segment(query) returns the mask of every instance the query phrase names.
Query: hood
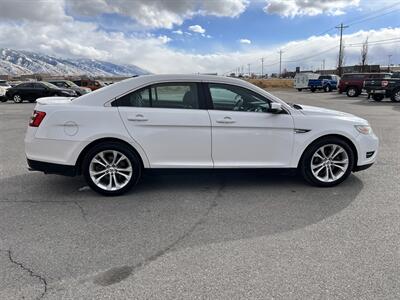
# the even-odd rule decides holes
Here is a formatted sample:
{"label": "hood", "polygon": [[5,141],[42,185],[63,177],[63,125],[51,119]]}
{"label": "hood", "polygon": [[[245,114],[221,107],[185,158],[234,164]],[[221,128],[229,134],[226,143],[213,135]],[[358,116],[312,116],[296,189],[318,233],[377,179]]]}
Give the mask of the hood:
{"label": "hood", "polygon": [[351,120],[355,121],[362,124],[367,123],[369,123],[367,121],[363,119],[349,113],[334,110],[317,107],[305,105],[301,105],[302,109],[303,110],[299,110],[305,115],[310,116],[327,116],[338,117],[342,119]]}
{"label": "hood", "polygon": [[47,97],[43,98],[38,98],[36,101],[38,104],[43,105],[63,104],[71,103],[71,100],[75,98],[72,97]]}

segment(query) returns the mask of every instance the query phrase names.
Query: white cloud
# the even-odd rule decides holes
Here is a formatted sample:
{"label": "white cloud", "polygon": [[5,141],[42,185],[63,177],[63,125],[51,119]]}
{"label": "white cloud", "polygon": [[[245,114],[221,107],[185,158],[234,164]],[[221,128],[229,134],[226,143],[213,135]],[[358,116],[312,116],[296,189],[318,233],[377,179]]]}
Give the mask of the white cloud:
{"label": "white cloud", "polygon": [[[156,73],[190,73],[227,72],[247,63],[251,63],[251,69],[258,73],[261,68],[260,57],[265,57],[264,66],[266,72],[276,72],[278,68],[279,56],[276,49],[281,48],[285,51],[283,55],[283,68],[293,69],[299,65],[303,69],[320,66],[324,58],[327,68],[333,68],[336,64],[338,48],[338,36],[314,36],[307,39],[267,48],[259,48],[255,46],[245,51],[228,51],[221,49],[217,53],[195,54],[170,48],[168,44],[169,38],[165,36],[134,36],[116,32],[106,32],[98,29],[96,24],[85,22],[66,20],[56,25],[52,24],[45,25],[36,22],[16,24],[0,22],[0,47],[4,47],[36,51],[60,57],[70,57],[91,58],[126,64],[133,64]],[[362,43],[368,35],[370,42],[377,40],[395,38],[400,37],[400,28],[388,28],[379,30],[363,31],[344,36],[344,40],[347,45],[351,43]],[[392,61],[400,61],[400,53],[393,50],[395,44],[372,45],[370,44],[368,62],[373,63],[386,63],[387,54],[393,54]],[[345,47],[345,58],[346,64],[359,64],[360,47]],[[325,49],[332,49],[322,54],[318,54]]]}
{"label": "white cloud", "polygon": [[64,0],[42,1],[18,1],[2,0],[0,4],[0,21],[4,21],[9,20],[14,21],[19,20],[41,22],[52,22],[52,23],[67,19],[67,17],[64,12]]}
{"label": "white cloud", "polygon": [[238,41],[242,44],[251,44],[251,40],[247,39],[241,39]]}
{"label": "white cloud", "polygon": [[176,34],[181,35],[183,34],[183,31],[181,30],[174,30],[176,31],[171,31]]}
{"label": "white cloud", "polygon": [[199,25],[191,25],[193,26],[189,26],[188,29],[189,30],[193,32],[200,33],[200,34],[204,34],[206,30]]}
{"label": "white cloud", "polygon": [[[31,5],[31,1],[19,1],[1,0],[2,4],[0,12],[0,47],[35,51],[60,57],[91,58],[126,64],[133,64],[156,73],[186,73],[209,72],[226,72],[239,66],[251,63],[254,71],[261,67],[260,57],[265,57],[264,65],[267,72],[277,72],[279,57],[276,50],[281,48],[285,51],[283,57],[283,66],[293,70],[297,65],[303,68],[318,67],[324,58],[327,67],[335,67],[338,49],[338,36],[319,36],[275,46],[259,48],[255,45],[236,51],[226,50],[221,47],[217,51],[204,54],[197,54],[174,49],[169,46],[171,38],[165,35],[158,36],[150,33],[146,34],[125,34],[121,32],[107,32],[100,29],[96,23],[79,21],[68,16],[64,12],[65,3],[61,0],[47,1],[35,1],[35,5]],[[385,39],[396,38],[400,37],[400,28],[385,28],[378,30],[362,31],[348,35],[344,35],[344,39],[348,46],[345,50],[345,58],[346,64],[359,63],[360,47],[350,47],[349,43],[362,43],[368,35],[370,41]],[[189,11],[197,11],[192,9],[193,1],[128,1],[116,0],[112,2],[105,0],[97,0],[97,4],[91,9],[103,11],[110,5],[121,4],[120,10],[123,6],[122,2],[129,3],[133,6],[141,4],[145,7],[153,5],[162,5],[170,7],[164,10],[177,12],[170,6],[185,6],[184,2],[189,2]],[[400,61],[400,52],[396,50],[395,44],[370,44],[368,62],[373,63],[387,63],[387,54],[393,54],[392,61]],[[230,9],[223,10],[214,2],[213,14],[230,14],[234,16],[233,10],[237,12],[242,8],[234,6],[245,1],[223,1],[233,3]],[[206,5],[212,5],[214,1],[201,3],[201,8],[211,14],[211,8]],[[208,36],[200,25],[196,25],[194,34]],[[93,5],[95,0],[82,1],[81,14],[85,13],[85,2]],[[189,31],[175,30],[187,35],[193,35]],[[49,11],[57,13],[56,17],[47,15]],[[15,11],[9,3],[15,3]],[[354,0],[349,0],[349,4],[354,3]],[[71,0],[66,0],[69,6]],[[322,50],[329,50],[321,54]],[[18,3],[27,3],[25,6]],[[147,16],[152,15],[149,11]]]}
{"label": "white cloud", "polygon": [[189,19],[196,15],[211,15],[229,17],[235,17],[241,14],[246,8],[248,4],[248,0],[202,0],[180,1],[148,0],[136,0],[132,1],[120,0],[66,0],[70,12],[76,15],[87,16],[94,16],[106,13],[115,13],[128,16],[140,25],[151,28],[167,28],[171,29],[174,25],[181,25],[185,19]]}
{"label": "white cloud", "polygon": [[265,12],[271,14],[277,14],[281,16],[288,17],[302,16],[305,15],[313,16],[321,14],[334,15],[339,15],[343,14],[346,9],[359,6],[361,0],[329,0],[331,1],[323,0],[266,0],[267,5],[263,8]]}
{"label": "white cloud", "polygon": [[165,35],[162,35],[158,37],[159,40],[164,44],[165,44],[171,41],[172,39]]}

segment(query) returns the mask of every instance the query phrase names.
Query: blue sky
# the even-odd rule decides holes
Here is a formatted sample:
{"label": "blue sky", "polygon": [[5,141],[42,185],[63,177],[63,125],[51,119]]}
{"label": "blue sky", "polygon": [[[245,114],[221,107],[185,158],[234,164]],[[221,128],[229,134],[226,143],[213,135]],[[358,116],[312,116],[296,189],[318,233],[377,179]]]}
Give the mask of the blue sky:
{"label": "blue sky", "polygon": [[[0,47],[38,51],[58,56],[92,58],[137,65],[156,73],[186,72],[215,72],[222,73],[250,63],[254,66],[254,72],[259,72],[260,64],[256,61],[265,56],[266,64],[273,64],[267,72],[275,72],[279,48],[284,50],[284,67],[291,69],[299,65],[305,68],[317,68],[325,58],[327,67],[334,67],[337,55],[337,48],[319,55],[321,51],[338,46],[338,30],[332,28],[342,22],[351,26],[345,30],[346,64],[357,63],[361,42],[367,38],[372,41],[394,38],[400,39],[400,27],[398,15],[400,11],[400,0],[262,0],[193,0],[189,1],[137,0],[128,1],[118,0],[53,0],[23,1],[1,0],[3,5],[0,14]],[[370,45],[370,63],[384,63],[387,55],[391,54],[393,62],[399,62],[400,55],[395,42]],[[19,33],[19,38],[14,39],[15,33]],[[292,63],[293,58],[301,58]]]}
{"label": "blue sky", "polygon": [[[247,45],[246,47],[265,47],[278,46],[287,42],[305,39],[313,35],[318,35],[327,31],[328,34],[334,34],[339,31],[333,28],[342,22],[346,24],[366,18],[372,18],[351,26],[344,31],[348,34],[356,32],[389,27],[396,27],[400,25],[399,17],[400,1],[381,1],[381,6],[378,0],[363,0],[356,6],[349,6],[342,15],[331,15],[322,13],[314,16],[304,15],[292,17],[287,17],[276,14],[268,14],[263,9],[265,3],[261,1],[250,3],[245,11],[235,18],[198,15],[186,20],[181,24],[169,29],[163,28],[150,29],[137,27],[136,22],[127,16],[116,14],[103,14],[99,16],[85,19],[96,21],[103,30],[110,31],[121,31],[126,34],[141,35],[148,33],[167,36],[171,39],[169,46],[176,49],[202,54],[224,50],[233,51],[240,47],[239,39],[249,39],[252,46]],[[194,34],[187,28],[193,25],[200,25],[210,37]],[[180,35],[173,32],[178,30],[191,33],[191,37],[186,34]],[[378,16],[382,10],[383,16]]]}

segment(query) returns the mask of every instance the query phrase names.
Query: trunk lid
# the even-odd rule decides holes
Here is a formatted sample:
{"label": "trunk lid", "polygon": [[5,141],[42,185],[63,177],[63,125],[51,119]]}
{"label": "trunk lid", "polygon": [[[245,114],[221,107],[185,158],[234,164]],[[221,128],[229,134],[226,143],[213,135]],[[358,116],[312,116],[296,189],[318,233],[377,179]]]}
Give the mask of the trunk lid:
{"label": "trunk lid", "polygon": [[41,105],[51,105],[62,104],[66,104],[71,103],[72,99],[74,99],[74,97],[47,97],[43,98],[40,98],[36,100],[37,103]]}

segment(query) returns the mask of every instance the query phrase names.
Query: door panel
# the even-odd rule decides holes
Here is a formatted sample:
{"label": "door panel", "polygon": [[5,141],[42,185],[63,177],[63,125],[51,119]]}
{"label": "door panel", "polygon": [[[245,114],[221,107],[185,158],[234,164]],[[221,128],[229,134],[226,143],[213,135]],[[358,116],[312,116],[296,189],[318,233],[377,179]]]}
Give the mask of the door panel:
{"label": "door panel", "polygon": [[215,167],[287,167],[290,163],[292,152],[294,132],[293,120],[291,116],[287,114],[277,114],[250,112],[220,111],[209,110],[212,126],[212,155]]}
{"label": "door panel", "polygon": [[206,109],[199,109],[199,95],[196,83],[164,83],[149,86],[124,96],[116,100],[122,119],[131,136],[145,151],[152,168],[179,168],[202,167],[209,168],[213,166],[211,156],[211,125],[209,115]]}
{"label": "door panel", "polygon": [[162,168],[169,167],[174,168],[207,167],[212,167],[211,150],[211,132],[209,115],[206,110],[186,109],[149,108],[137,107],[119,107],[121,117],[132,138],[143,148],[150,162],[151,168]]}
{"label": "door panel", "polygon": [[215,168],[234,167],[257,167],[262,168],[285,167],[289,167],[291,160],[294,135],[294,125],[292,116],[286,113],[278,114],[268,113],[270,100],[254,92],[241,87],[219,84],[209,84],[209,93],[213,107],[209,112],[212,129],[212,156]]}

